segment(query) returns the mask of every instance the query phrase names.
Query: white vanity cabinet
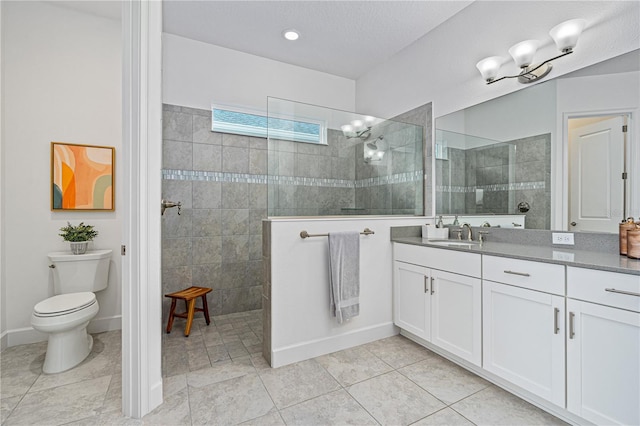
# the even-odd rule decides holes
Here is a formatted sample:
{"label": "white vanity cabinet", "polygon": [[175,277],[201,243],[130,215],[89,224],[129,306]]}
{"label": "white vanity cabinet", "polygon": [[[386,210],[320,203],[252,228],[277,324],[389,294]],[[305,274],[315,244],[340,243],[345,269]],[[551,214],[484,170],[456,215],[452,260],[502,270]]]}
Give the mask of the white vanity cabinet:
{"label": "white vanity cabinet", "polygon": [[480,366],[481,362],[481,257],[477,254],[400,244],[394,244],[394,323],[399,327],[463,359]]}
{"label": "white vanity cabinet", "polygon": [[640,276],[567,267],[567,313],[568,329],[566,338],[567,346],[567,410],[595,424],[617,424],[640,425]]}
{"label": "white vanity cabinet", "polygon": [[483,368],[488,371],[559,406],[564,407],[565,399],[564,290],[564,266],[483,255]]}

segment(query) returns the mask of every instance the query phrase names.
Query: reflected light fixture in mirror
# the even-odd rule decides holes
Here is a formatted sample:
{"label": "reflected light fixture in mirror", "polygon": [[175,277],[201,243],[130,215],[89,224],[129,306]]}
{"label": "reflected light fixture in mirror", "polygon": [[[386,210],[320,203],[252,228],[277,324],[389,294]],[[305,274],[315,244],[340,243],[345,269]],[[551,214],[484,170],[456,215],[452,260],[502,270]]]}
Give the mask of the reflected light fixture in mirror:
{"label": "reflected light fixture in mirror", "polygon": [[355,138],[359,138],[363,140],[368,139],[371,135],[371,129],[375,121],[375,118],[370,116],[366,116],[361,119],[352,120],[349,124],[342,125],[341,128],[344,136],[348,139]]}
{"label": "reflected light fixture in mirror", "polygon": [[479,61],[476,65],[486,83],[490,84],[508,78],[518,78],[519,82],[524,84],[539,80],[547,75],[552,69],[551,61],[562,57],[572,53],[586,24],[585,19],[573,19],[562,23],[551,29],[549,34],[555,42],[556,46],[562,53],[539,64],[532,64],[536,52],[541,43],[536,40],[528,40],[518,43],[510,48],[509,52],[517,66],[522,70],[519,74],[497,78],[499,70],[504,61],[502,57],[496,56],[489,57]]}

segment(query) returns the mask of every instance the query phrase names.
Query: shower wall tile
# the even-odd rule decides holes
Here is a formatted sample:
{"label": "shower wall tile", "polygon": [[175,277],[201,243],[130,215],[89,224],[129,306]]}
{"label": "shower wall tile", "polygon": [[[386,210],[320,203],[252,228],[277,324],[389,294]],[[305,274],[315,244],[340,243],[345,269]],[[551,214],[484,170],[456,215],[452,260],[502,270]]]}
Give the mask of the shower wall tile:
{"label": "shower wall tile", "polygon": [[258,285],[253,287],[243,288],[226,289],[222,291],[222,314],[228,314],[234,312],[230,307],[234,306],[238,308],[236,312],[260,309],[262,305],[261,298],[262,287]]}
{"label": "shower wall tile", "polygon": [[193,141],[193,116],[190,114],[172,111],[163,111],[163,139],[169,140],[191,142]]}
{"label": "shower wall tile", "polygon": [[249,211],[248,234],[260,234],[262,227],[262,220],[267,218],[267,209],[250,209]]}
{"label": "shower wall tile", "polygon": [[192,265],[192,285],[212,288],[213,289],[219,289],[221,280],[221,263],[210,263],[208,264]]}
{"label": "shower wall tile", "polygon": [[222,145],[222,134],[215,132],[210,131],[212,128],[211,115],[202,116],[198,115],[193,115],[193,142],[198,143],[218,145]]}
{"label": "shower wall tile", "polygon": [[193,237],[192,242],[193,246],[192,251],[192,265],[199,265],[221,262],[221,237],[217,236],[218,237]]}
{"label": "shower wall tile", "polygon": [[262,243],[261,241],[262,237],[261,234],[249,235],[249,260],[262,260]]}
{"label": "shower wall tile", "polygon": [[230,236],[222,236],[222,263],[245,262],[249,260],[249,235],[234,235]]}
{"label": "shower wall tile", "polygon": [[191,266],[167,267],[163,265],[162,276],[163,292],[168,293],[178,291],[191,286],[194,281],[193,280],[194,275]]}
{"label": "shower wall tile", "polygon": [[192,237],[192,210],[182,208],[179,216],[177,212],[177,208],[170,208],[172,209],[167,209],[163,215],[162,226],[162,231],[163,235],[169,238],[186,237]]}
{"label": "shower wall tile", "polygon": [[[162,218],[163,236],[163,265],[162,278],[163,292],[177,291],[195,284],[214,289],[207,296],[211,315],[235,312],[261,306],[262,300],[261,291],[249,291],[251,287],[261,288],[262,277],[256,277],[256,269],[261,268],[262,249],[261,220],[267,213],[267,184],[246,182],[253,175],[265,175],[267,166],[266,139],[223,134],[211,132],[211,111],[164,105],[164,168],[178,171],[163,180],[162,196],[166,199],[183,202],[183,213],[178,217],[176,209],[168,209]],[[241,177],[244,182],[220,182],[223,171],[231,173],[252,173]],[[163,312],[166,320],[169,303],[163,300]],[[233,293],[234,297],[228,297],[230,290],[243,289]],[[241,300],[241,297],[253,297],[253,300]],[[223,264],[223,247],[227,250]],[[182,173],[191,170],[202,173]]]}
{"label": "shower wall tile", "polygon": [[267,150],[268,146],[267,139],[265,138],[252,137],[248,137],[249,141],[249,148],[252,149],[256,149]]}
{"label": "shower wall tile", "polygon": [[227,209],[244,209],[249,208],[249,184],[245,183],[225,182],[222,185],[222,208]]}
{"label": "shower wall tile", "polygon": [[204,237],[217,236],[221,235],[222,230],[221,223],[221,209],[194,209],[192,212],[192,228],[193,236],[200,237]]}
{"label": "shower wall tile", "polygon": [[224,133],[222,135],[222,144],[225,146],[244,148],[249,148],[249,138],[248,136],[232,134]]}
{"label": "shower wall tile", "polygon": [[331,178],[336,179],[355,180],[355,169],[353,166],[353,159],[340,157],[332,157],[330,161],[331,161]]}
{"label": "shower wall tile", "polygon": [[259,149],[251,149],[249,153],[249,174],[263,175],[267,174],[267,151]]}
{"label": "shower wall tile", "polygon": [[204,171],[222,171],[222,146],[194,143],[193,146],[193,170]]}
{"label": "shower wall tile", "polygon": [[219,286],[222,289],[226,289],[246,287],[246,281],[248,266],[248,262],[229,262],[221,265],[221,280]]}
{"label": "shower wall tile", "polygon": [[[249,149],[232,146],[223,146],[222,155],[222,172],[241,173],[249,173]],[[223,145],[224,145],[225,138],[223,136]],[[248,139],[247,144],[248,146]]]}
{"label": "shower wall tile", "polygon": [[163,168],[168,169],[184,169],[188,170],[192,169],[193,161],[193,148],[192,144],[173,140],[165,140],[163,142]]}
{"label": "shower wall tile", "polygon": [[182,209],[188,209],[192,208],[192,181],[163,180],[162,185],[162,198],[164,199],[182,203]]}
{"label": "shower wall tile", "polygon": [[193,187],[193,208],[200,209],[220,209],[222,206],[222,191],[221,193],[222,184],[217,182],[201,181],[195,181],[192,183]]}
{"label": "shower wall tile", "polygon": [[190,238],[163,238],[162,245],[162,261],[163,267],[169,268],[182,266],[191,265],[192,239]]}
{"label": "shower wall tile", "polygon": [[248,234],[249,226],[249,209],[221,209],[222,235],[244,235]]}
{"label": "shower wall tile", "polygon": [[[254,209],[262,209],[266,210],[268,190],[268,189],[266,184],[250,184],[249,187],[249,208]],[[266,217],[266,211],[265,212]]]}

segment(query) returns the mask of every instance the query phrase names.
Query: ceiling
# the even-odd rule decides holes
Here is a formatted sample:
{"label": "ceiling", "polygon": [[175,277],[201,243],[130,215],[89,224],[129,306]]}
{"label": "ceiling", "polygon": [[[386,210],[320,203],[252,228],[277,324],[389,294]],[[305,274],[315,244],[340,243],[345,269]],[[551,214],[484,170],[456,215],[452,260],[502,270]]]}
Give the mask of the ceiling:
{"label": "ceiling", "polygon": [[[287,63],[351,79],[356,79],[402,50],[472,3],[472,1],[254,1],[199,1],[163,0],[163,31],[172,34]],[[282,38],[282,31],[291,28],[298,30],[302,36],[295,43]]]}

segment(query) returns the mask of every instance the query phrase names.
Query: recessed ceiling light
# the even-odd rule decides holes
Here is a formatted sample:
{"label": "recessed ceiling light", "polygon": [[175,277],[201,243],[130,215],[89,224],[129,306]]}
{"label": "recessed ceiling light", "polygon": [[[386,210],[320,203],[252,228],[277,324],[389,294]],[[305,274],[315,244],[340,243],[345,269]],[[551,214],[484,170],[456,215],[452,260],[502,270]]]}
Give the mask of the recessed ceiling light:
{"label": "recessed ceiling light", "polygon": [[300,35],[299,32],[293,29],[289,29],[282,32],[284,38],[290,41],[294,41],[298,39]]}

